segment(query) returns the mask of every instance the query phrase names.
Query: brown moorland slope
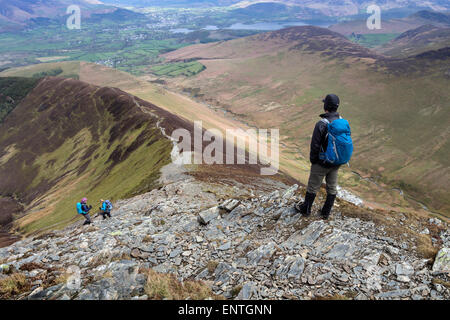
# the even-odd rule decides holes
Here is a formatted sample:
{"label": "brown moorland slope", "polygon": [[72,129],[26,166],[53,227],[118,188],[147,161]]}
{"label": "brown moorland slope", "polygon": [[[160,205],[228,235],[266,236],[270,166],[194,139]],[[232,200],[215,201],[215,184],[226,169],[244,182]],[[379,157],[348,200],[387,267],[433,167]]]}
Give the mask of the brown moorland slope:
{"label": "brown moorland slope", "polygon": [[450,46],[450,28],[441,28],[431,25],[425,25],[418,28],[406,31],[385,45],[377,49],[378,52],[388,56],[397,57],[407,57],[417,55],[429,51],[442,49]]}

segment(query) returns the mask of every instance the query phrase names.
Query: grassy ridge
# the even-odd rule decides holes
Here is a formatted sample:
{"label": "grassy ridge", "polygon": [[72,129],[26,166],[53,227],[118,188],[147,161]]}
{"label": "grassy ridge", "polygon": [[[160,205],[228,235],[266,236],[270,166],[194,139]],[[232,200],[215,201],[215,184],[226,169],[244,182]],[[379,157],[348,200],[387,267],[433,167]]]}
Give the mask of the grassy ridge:
{"label": "grassy ridge", "polygon": [[54,58],[57,61],[80,61],[93,62],[117,68],[121,70],[136,74],[142,74],[142,69],[151,64],[160,62],[159,55],[166,52],[180,48],[188,44],[182,43],[168,31],[150,31],[143,23],[134,26],[85,22],[81,30],[75,31],[66,29],[65,24],[52,24],[44,26],[38,26],[26,31],[11,33],[0,33],[0,64],[4,63],[5,67],[14,67],[34,64]]}

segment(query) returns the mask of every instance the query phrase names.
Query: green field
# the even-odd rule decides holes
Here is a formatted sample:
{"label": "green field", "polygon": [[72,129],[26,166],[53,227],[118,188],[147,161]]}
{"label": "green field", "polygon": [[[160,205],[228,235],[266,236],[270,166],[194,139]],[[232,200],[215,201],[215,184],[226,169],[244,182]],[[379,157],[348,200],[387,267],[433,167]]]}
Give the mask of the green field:
{"label": "green field", "polygon": [[[259,4],[260,8],[251,9],[224,7],[192,8],[145,8],[137,9],[141,14],[120,12],[112,15],[91,17],[82,23],[81,30],[68,30],[63,19],[35,22],[21,31],[0,32],[0,69],[25,66],[42,62],[77,61],[91,62],[107,66],[139,76],[150,72],[172,77],[179,75],[194,75],[202,70],[199,65],[174,66],[175,70],[170,69],[163,73],[159,66],[151,71],[149,67],[161,64],[160,55],[198,42],[205,43],[232,39],[250,35],[262,31],[250,30],[236,30],[224,29],[236,23],[247,24],[298,21],[298,9],[276,4]],[[195,31],[190,33],[172,33],[171,29],[184,28]],[[204,27],[211,27],[205,31]]]}
{"label": "green field", "polygon": [[115,25],[90,23],[83,26],[82,30],[69,30],[62,25],[56,24],[41,26],[19,32],[10,33],[6,32],[0,34],[0,64],[3,68],[22,66],[39,63],[46,60],[54,62],[61,61],[83,61],[96,63],[111,67],[137,75],[141,74],[144,67],[161,62],[159,54],[178,49],[191,43],[183,42],[178,38],[168,31],[155,31],[139,25]]}

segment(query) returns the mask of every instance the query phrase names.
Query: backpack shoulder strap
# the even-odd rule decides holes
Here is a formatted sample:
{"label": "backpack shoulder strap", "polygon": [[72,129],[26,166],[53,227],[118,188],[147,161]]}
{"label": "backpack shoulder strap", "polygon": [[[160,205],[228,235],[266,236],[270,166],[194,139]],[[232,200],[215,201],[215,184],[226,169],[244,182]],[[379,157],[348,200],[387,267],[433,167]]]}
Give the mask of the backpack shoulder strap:
{"label": "backpack shoulder strap", "polygon": [[[325,118],[323,118],[319,121],[325,123],[327,126],[328,127],[328,126],[331,122],[327,119]],[[324,140],[325,139],[329,138],[328,137],[328,128],[327,130]],[[324,150],[321,142],[321,152],[325,152],[325,150]]]}

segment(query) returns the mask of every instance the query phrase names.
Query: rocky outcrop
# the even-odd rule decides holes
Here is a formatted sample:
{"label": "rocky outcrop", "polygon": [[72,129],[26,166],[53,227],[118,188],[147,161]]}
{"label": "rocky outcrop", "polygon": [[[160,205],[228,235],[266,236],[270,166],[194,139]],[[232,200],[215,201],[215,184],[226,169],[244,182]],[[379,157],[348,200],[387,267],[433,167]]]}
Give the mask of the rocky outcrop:
{"label": "rocky outcrop", "polygon": [[[30,282],[30,290],[14,297],[18,299],[147,299],[145,288],[147,279],[142,270],[151,269],[157,272],[174,274],[180,281],[191,279],[201,280],[211,287],[213,293],[231,299],[310,299],[328,297],[356,299],[449,299],[448,276],[448,249],[441,249],[433,265],[431,260],[421,257],[415,243],[395,239],[384,226],[377,225],[374,221],[349,216],[343,213],[345,202],[339,200],[330,220],[324,221],[317,217],[303,218],[292,209],[293,203],[302,199],[297,186],[273,192],[219,201],[213,193],[205,191],[204,184],[191,179],[177,182],[143,195],[116,203],[112,219],[94,221],[93,225],[84,227],[79,223],[64,230],[36,238],[25,239],[0,250],[1,270],[12,269],[25,275]],[[443,231],[437,242],[446,246],[448,225],[438,220]],[[64,281],[45,281],[62,277]]]}
{"label": "rocky outcrop", "polygon": [[432,270],[435,273],[445,273],[449,274],[450,272],[450,248],[442,248],[438,253],[434,262]]}

